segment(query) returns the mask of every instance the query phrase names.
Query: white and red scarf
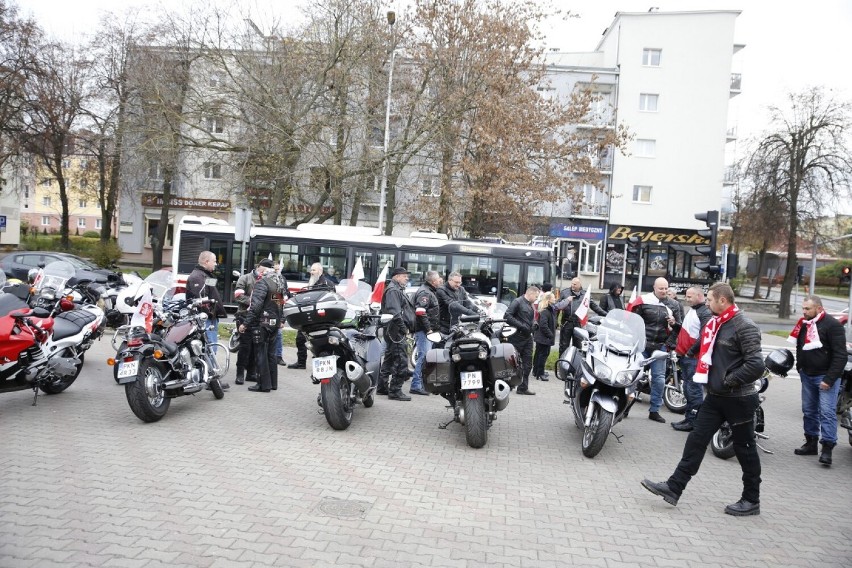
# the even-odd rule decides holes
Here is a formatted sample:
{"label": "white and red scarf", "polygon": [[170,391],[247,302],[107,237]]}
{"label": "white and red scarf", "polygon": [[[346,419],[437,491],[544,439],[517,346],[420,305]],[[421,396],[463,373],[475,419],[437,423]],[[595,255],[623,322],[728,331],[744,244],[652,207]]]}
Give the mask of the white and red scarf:
{"label": "white and red scarf", "polygon": [[714,345],[718,332],[722,325],[729,321],[739,312],[739,308],[734,303],[721,314],[713,317],[706,324],[702,333],[701,343],[697,366],[693,379],[694,383],[705,384],[708,382],[709,371],[712,364],[712,357]]}
{"label": "white and red scarf", "polygon": [[826,312],[822,311],[812,319],[808,320],[801,317],[786,340],[795,345],[796,345],[804,323],[806,330],[806,334],[803,347],[803,350],[810,350],[822,348],[822,344],[820,340],[816,324],[823,318]]}

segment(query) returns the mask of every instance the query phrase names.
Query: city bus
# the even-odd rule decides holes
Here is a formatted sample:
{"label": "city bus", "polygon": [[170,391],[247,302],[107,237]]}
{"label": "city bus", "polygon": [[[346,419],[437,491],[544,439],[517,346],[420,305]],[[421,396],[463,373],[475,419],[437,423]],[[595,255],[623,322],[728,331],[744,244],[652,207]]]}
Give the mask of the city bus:
{"label": "city bus", "polygon": [[233,288],[237,278],[233,272],[249,272],[261,259],[270,258],[280,263],[290,289],[294,291],[307,284],[311,263],[320,262],[331,279],[344,279],[350,276],[359,257],[363,266],[364,280],[372,285],[388,262],[391,267],[402,266],[411,272],[409,287],[416,287],[422,283],[426,271],[435,270],[445,277],[452,271],[462,274],[462,284],[469,293],[490,303],[497,301],[508,304],[530,286],[552,281],[552,252],[550,248],[490,243],[473,240],[450,240],[446,236],[432,233],[412,233],[411,237],[382,236],[376,228],[315,224],[302,224],[294,228],[271,226],[252,226],[247,244],[235,240],[235,227],[221,220],[206,217],[186,216],[180,222],[175,234],[172,255],[172,267],[178,282],[183,282],[196,265],[201,251],[209,250],[217,256],[217,287],[227,305],[233,306]]}

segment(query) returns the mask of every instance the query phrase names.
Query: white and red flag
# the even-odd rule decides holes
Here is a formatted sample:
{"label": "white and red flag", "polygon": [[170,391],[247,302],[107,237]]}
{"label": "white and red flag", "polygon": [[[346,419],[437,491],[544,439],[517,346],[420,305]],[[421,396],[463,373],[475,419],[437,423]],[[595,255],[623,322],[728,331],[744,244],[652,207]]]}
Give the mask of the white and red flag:
{"label": "white and red flag", "polygon": [[355,266],[350,276],[346,291],[344,294],[345,297],[351,297],[357,292],[358,286],[358,281],[364,279],[365,276],[361,257],[359,256],[356,261]]}
{"label": "white and red flag", "polygon": [[588,321],[588,315],[590,304],[591,299],[589,290],[587,290],[584,295],[580,304],[575,312],[575,315],[580,322],[580,326],[585,326]]}
{"label": "white and red flag", "polygon": [[371,303],[381,303],[385,287],[385,283],[388,277],[389,270],[391,265],[391,261],[388,261],[379,276],[375,284],[371,298]]}
{"label": "white and red flag", "polygon": [[632,292],[625,311],[632,311],[633,307],[643,304],[642,297],[637,295],[637,288],[635,285]]}

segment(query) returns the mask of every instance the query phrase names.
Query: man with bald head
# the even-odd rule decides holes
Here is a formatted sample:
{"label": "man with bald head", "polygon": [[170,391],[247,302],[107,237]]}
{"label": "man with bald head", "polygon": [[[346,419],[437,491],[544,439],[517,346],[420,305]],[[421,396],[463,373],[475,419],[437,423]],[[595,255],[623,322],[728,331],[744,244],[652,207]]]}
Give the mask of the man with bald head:
{"label": "man with bald head", "polygon": [[[665,278],[660,277],[655,280],[653,291],[647,294],[642,295],[632,310],[643,318],[645,324],[646,342],[645,357],[649,357],[654,350],[666,350],[665,344],[673,328],[680,326],[681,322],[677,316],[678,307],[667,295],[669,284]],[[661,423],[667,422],[659,413],[663,400],[663,391],[665,387],[665,381],[666,359],[653,361],[651,368],[651,396],[649,412],[649,419]]]}
{"label": "man with bald head", "polygon": [[[581,303],[586,292],[583,288],[580,278],[576,277],[571,280],[570,288],[563,289],[560,293],[560,301],[554,306],[558,313],[562,314],[562,324],[560,330],[560,334],[559,353],[562,354],[565,350],[571,344],[574,328],[580,323],[575,314]],[[590,309],[599,315],[606,316],[606,311],[600,308],[596,302],[590,299]]]}

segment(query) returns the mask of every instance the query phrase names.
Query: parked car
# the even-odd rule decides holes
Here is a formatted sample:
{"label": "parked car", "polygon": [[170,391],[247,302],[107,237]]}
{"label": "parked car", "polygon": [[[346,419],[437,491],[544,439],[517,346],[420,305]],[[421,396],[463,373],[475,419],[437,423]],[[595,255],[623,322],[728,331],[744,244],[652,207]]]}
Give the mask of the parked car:
{"label": "parked car", "polygon": [[[16,278],[26,282],[28,273],[31,269],[45,266],[56,261],[68,261],[77,271],[76,279],[106,282],[109,280],[118,278],[117,273],[111,270],[101,268],[87,260],[72,254],[60,252],[46,251],[23,251],[10,253],[0,260],[0,267],[5,273],[7,278]],[[73,280],[68,283],[74,285]]]}

